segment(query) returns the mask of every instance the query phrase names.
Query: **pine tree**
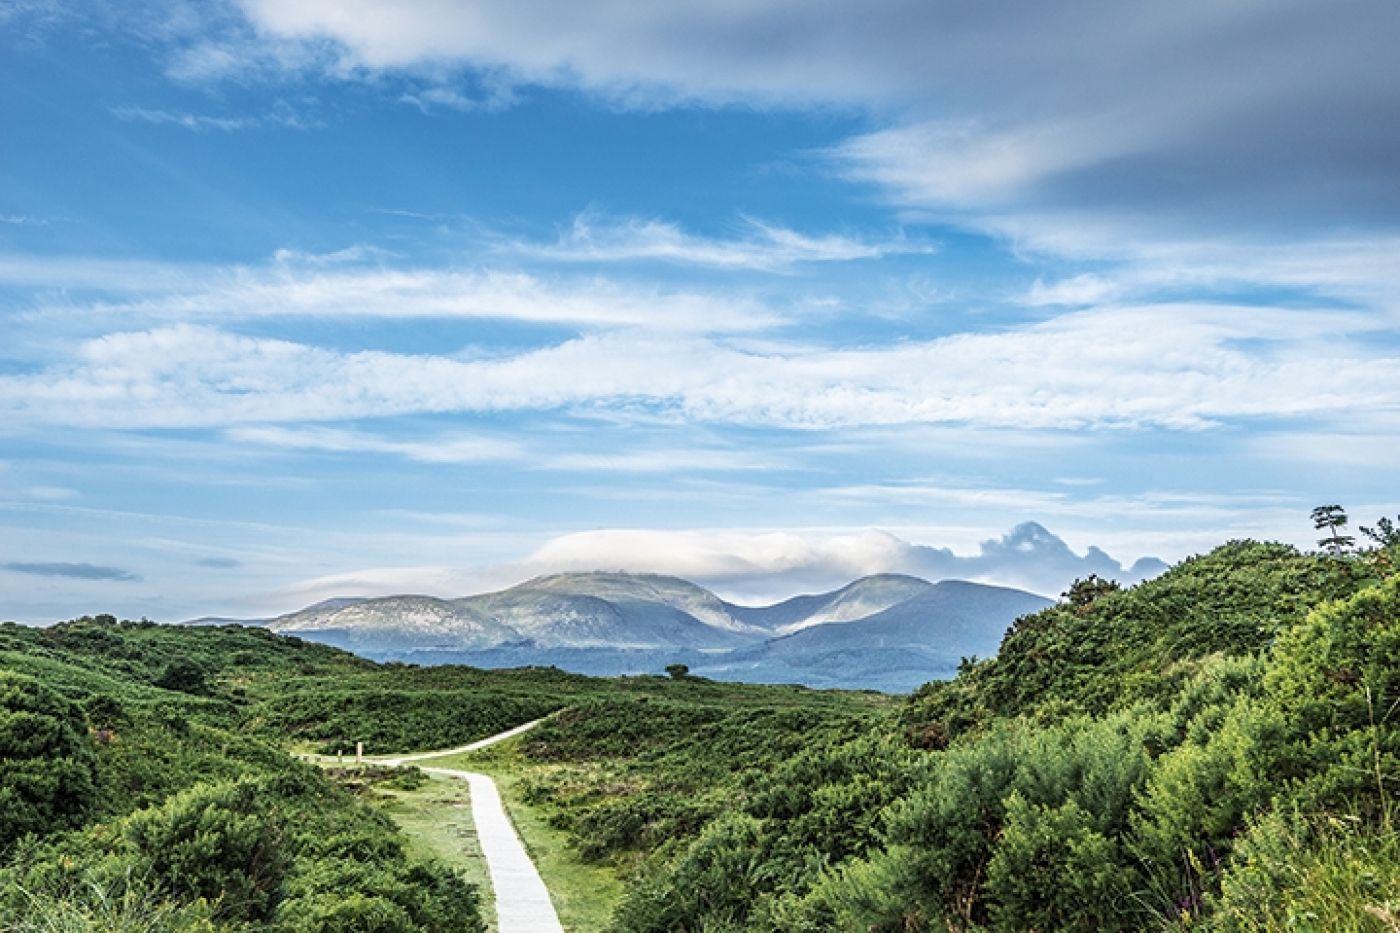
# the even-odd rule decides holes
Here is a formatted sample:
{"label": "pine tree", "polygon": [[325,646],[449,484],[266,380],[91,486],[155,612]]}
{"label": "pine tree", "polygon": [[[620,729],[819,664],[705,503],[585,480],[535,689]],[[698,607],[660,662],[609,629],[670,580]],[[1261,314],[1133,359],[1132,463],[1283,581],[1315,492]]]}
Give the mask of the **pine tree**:
{"label": "pine tree", "polygon": [[1329,548],[1335,556],[1340,556],[1344,550],[1354,544],[1354,537],[1341,533],[1348,523],[1347,515],[1342,507],[1334,504],[1316,507],[1312,512],[1312,517],[1316,531],[1327,531],[1326,536],[1318,540],[1319,546]]}

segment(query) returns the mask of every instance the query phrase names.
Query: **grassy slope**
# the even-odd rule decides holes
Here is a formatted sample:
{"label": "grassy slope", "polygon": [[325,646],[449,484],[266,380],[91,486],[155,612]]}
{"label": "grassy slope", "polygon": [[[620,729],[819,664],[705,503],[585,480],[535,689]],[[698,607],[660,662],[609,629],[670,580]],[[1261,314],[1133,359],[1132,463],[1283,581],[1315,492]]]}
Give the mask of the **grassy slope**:
{"label": "grassy slope", "polygon": [[[882,697],[652,677],[601,681],[546,669],[500,672],[371,664],[336,651],[243,629],[181,630],[84,622],[41,633],[0,626],[0,665],[27,670],[79,701],[110,695],[158,723],[157,708],[206,725],[175,741],[189,764],[241,768],[213,749],[220,731],[323,746],[365,739],[371,750],[402,751],[458,745],[552,711],[550,721],[517,741],[457,763],[497,775],[522,833],[579,929],[597,929],[616,902],[615,928],[630,930],[902,929],[1179,925],[1203,912],[1220,928],[1247,916],[1304,916],[1339,891],[1333,917],[1363,930],[1384,911],[1400,910],[1400,895],[1347,895],[1336,865],[1359,865],[1381,884],[1399,887],[1387,807],[1400,734],[1386,714],[1367,720],[1357,689],[1387,705],[1396,698],[1395,656],[1395,593],[1374,587],[1393,567],[1379,560],[1336,561],[1241,541],[1184,564],[1149,584],[1052,608],[1017,622],[998,657],[968,668],[954,681],[920,690],[901,710]],[[202,686],[191,695],[157,687],[181,660],[197,666]],[[1353,815],[1364,829],[1356,838],[1329,836],[1327,819]],[[434,824],[430,800],[400,803],[412,825]],[[154,799],[167,792],[141,776],[122,800]],[[266,757],[274,752],[254,741],[245,754]],[[1385,763],[1380,779],[1368,778],[1372,760]],[[1295,823],[1270,824],[1288,806]]]}
{"label": "grassy slope", "polygon": [[[1383,930],[1381,915],[1400,910],[1394,831],[1383,819],[1395,777],[1366,781],[1367,763],[1400,752],[1394,719],[1310,726],[1298,696],[1365,687],[1396,701],[1385,635],[1342,634],[1337,619],[1373,618],[1379,634],[1395,622],[1384,596],[1363,597],[1394,570],[1384,554],[1340,562],[1278,545],[1237,542],[1189,561],[1149,584],[1056,607],[1018,621],[998,656],[915,694],[894,719],[852,697],[832,697],[816,716],[802,697],[785,709],[754,707],[734,716],[700,696],[614,696],[574,706],[513,746],[503,766],[519,776],[519,798],[567,833],[587,859],[619,869],[625,886],[615,930],[889,930],[958,929],[1199,927],[1261,929],[1249,916],[1289,917],[1305,926],[1310,909],[1344,928]],[[1318,662],[1319,649],[1290,647],[1301,632],[1344,655],[1303,687],[1280,686]],[[1359,819],[1357,835],[1335,840],[1325,828],[1338,814]],[[1367,884],[1347,889],[1337,865],[1359,865]],[[1298,826],[1268,824],[1277,807],[1292,808]]]}

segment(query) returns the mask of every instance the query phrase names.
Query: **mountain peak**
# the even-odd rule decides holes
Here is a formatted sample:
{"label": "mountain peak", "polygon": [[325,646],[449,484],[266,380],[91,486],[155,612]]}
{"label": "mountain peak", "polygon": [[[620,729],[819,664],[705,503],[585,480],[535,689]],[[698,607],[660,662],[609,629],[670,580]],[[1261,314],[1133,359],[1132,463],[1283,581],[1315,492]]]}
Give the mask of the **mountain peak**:
{"label": "mountain peak", "polygon": [[1016,525],[998,542],[1002,548],[1023,553],[1049,552],[1062,553],[1069,553],[1070,549],[1063,539],[1051,532],[1036,521],[1028,521]]}

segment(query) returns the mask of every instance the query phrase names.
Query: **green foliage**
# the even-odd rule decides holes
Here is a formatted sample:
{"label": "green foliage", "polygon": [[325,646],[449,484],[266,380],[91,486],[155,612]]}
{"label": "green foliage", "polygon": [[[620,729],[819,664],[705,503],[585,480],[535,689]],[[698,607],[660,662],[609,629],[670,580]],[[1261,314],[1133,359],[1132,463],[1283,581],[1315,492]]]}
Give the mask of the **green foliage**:
{"label": "green foliage", "polygon": [[209,905],[202,902],[180,904],[168,900],[158,888],[127,876],[110,881],[83,873],[60,881],[52,880],[37,888],[21,891],[21,903],[12,904],[4,928],[11,933],[212,933],[217,929]]}
{"label": "green foliage", "polygon": [[210,692],[204,673],[199,667],[185,660],[178,660],[170,662],[155,683],[156,687],[196,695],[204,695]]}
{"label": "green foliage", "polygon": [[978,663],[950,683],[931,683],[916,693],[904,716],[911,740],[934,749],[997,718],[1032,716],[1048,722],[1078,713],[1099,714],[1141,701],[1169,704],[1205,658],[1219,654],[1243,656],[1265,649],[1277,635],[1303,619],[1310,609],[1330,599],[1349,596],[1372,580],[1365,567],[1299,553],[1289,546],[1246,541],[1230,543],[1204,556],[1189,559],[1155,579],[1128,590],[1097,592],[1091,600],[1058,605],[1021,619],[1010,629],[997,657]]}
{"label": "green foliage", "polygon": [[1393,719],[1400,700],[1400,576],[1343,601],[1322,607],[1305,622],[1282,634],[1274,653],[1275,661],[1265,680],[1275,700],[1309,731],[1337,732],[1341,730],[1370,728]]}
{"label": "green foliage", "polygon": [[1389,518],[1384,516],[1377,520],[1376,525],[1372,527],[1360,526],[1359,530],[1379,548],[1386,549],[1400,547],[1400,526]]}
{"label": "green foliage", "polygon": [[32,678],[0,670],[0,854],[22,836],[80,824],[96,799],[95,757],[86,734],[86,723],[79,707]]}
{"label": "green foliage", "polygon": [[1096,819],[1072,799],[1057,807],[1029,803],[1016,792],[1006,799],[1002,833],[987,867],[986,897],[993,906],[991,912],[992,926],[1002,930],[1047,929],[1102,929],[1117,912],[1126,892],[1133,890],[1138,880],[1132,867],[1124,863],[1116,843],[1095,829]]}
{"label": "green foliage", "polygon": [[0,784],[0,875],[0,913],[8,930],[391,929],[390,916],[402,919],[401,929],[482,929],[475,890],[447,869],[410,858],[391,823],[270,743],[248,733],[250,689],[295,691],[298,680],[362,673],[375,667],[345,654],[255,630],[174,628],[95,617],[40,630],[0,625]]}
{"label": "green foliage", "polygon": [[275,823],[259,782],[247,779],[235,782],[197,785],[170,798],[160,807],[139,811],[123,822],[124,841],[129,848],[129,862],[138,872],[153,879],[178,902],[201,900],[217,904],[217,916],[259,921],[266,920],[279,893],[287,868],[282,829]]}
{"label": "green foliage", "polygon": [[401,689],[385,686],[381,683],[333,687],[307,683],[297,692],[284,689],[262,701],[247,721],[247,728],[267,736],[283,736],[316,741],[325,754],[354,749],[356,742],[363,742],[368,754],[451,746],[464,743],[505,730],[554,711],[562,705],[561,699],[549,696],[527,696],[494,689],[445,690],[437,689]]}
{"label": "green foliage", "polygon": [[[1397,725],[1400,606],[1395,579],[1377,581],[1372,561],[1302,555],[1287,547],[1241,542],[1184,564],[1158,580],[1130,590],[1081,585],[1071,602],[1019,621],[996,659],[967,664],[955,682],[928,687],[912,698],[898,734],[876,719],[866,736],[834,734],[760,776],[734,771],[727,794],[695,830],[684,826],[667,841],[599,833],[594,842],[651,849],[630,878],[616,927],[628,930],[862,930],[1007,929],[1131,930],[1209,924],[1231,929],[1381,929],[1395,913],[1390,822],[1400,750]],[[629,774],[649,761],[651,782],[685,771],[661,749],[679,742],[680,712],[660,715],[667,746],[654,746],[624,733],[608,753],[632,756]],[[1357,839],[1332,839],[1317,831],[1280,837],[1280,826],[1317,825],[1325,812],[1349,814]],[[582,711],[555,720],[552,747],[566,749],[593,731]],[[577,791],[549,800],[567,812],[612,806]],[[660,802],[657,792],[627,789],[627,797]],[[576,832],[591,833],[595,824],[575,818]],[[897,734],[925,749],[901,747]],[[1281,824],[1278,813],[1304,814]]]}
{"label": "green foliage", "polygon": [[765,889],[764,876],[768,870],[761,841],[762,825],[744,813],[729,813],[712,820],[677,860],[668,865],[665,884],[636,885],[619,908],[614,922],[617,929],[642,933],[668,933],[684,931],[739,929],[760,890]]}

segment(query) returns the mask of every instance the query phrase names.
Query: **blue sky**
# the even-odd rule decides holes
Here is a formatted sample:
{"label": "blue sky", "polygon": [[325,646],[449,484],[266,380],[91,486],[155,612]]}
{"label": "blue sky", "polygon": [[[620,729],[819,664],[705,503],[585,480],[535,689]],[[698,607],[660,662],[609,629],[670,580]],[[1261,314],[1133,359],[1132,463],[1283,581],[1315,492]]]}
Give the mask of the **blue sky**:
{"label": "blue sky", "polygon": [[[168,620],[209,613],[255,616],[329,596],[415,591],[454,596],[564,568],[679,572],[737,598],[766,599],[876,571],[957,572],[1055,593],[1077,572],[1153,555],[1173,560],[1236,536],[1311,543],[1310,507],[1340,501],[1363,523],[1397,511],[1393,463],[1400,441],[1400,66],[1389,48],[1400,14],[1389,2],[968,3],[893,0],[868,8],[833,2],[662,4],[398,0],[128,4],[0,1],[0,617],[39,622],[97,610]],[[1036,521],[1070,546],[1026,531]]]}

